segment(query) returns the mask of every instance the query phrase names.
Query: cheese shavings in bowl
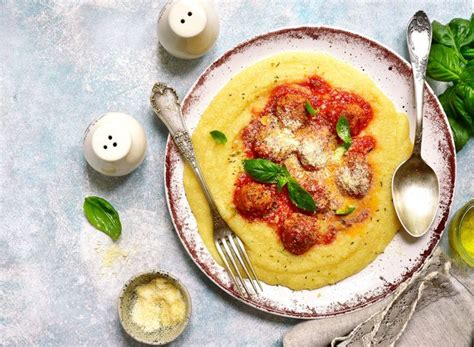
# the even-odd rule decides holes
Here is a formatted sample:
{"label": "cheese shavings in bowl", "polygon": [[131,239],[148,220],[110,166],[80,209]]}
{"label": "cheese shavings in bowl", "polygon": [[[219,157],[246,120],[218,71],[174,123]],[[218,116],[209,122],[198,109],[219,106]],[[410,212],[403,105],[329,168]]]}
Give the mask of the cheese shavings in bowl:
{"label": "cheese shavings in bowl", "polygon": [[133,278],[124,286],[119,302],[119,312],[120,320],[125,331],[136,340],[140,342],[157,345],[168,343],[172,341],[179,336],[186,326],[189,320],[191,309],[191,303],[188,292],[182,284],[175,278],[168,274],[164,273],[153,272],[149,273],[141,274]]}
{"label": "cheese shavings in bowl", "polygon": [[152,332],[157,330],[162,327],[169,327],[183,322],[186,315],[186,305],[182,293],[172,282],[164,278],[156,278],[149,283],[138,286],[135,290],[136,296],[136,300],[132,308],[131,317],[133,322],[143,328],[144,332]]}

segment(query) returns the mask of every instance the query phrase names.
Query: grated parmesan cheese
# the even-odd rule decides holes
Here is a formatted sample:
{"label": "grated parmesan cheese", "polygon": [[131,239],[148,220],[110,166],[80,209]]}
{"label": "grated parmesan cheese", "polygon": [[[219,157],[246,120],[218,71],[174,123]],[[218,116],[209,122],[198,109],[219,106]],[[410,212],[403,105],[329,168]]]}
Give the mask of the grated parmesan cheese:
{"label": "grated parmesan cheese", "polygon": [[296,140],[292,132],[288,129],[275,129],[271,131],[265,139],[264,142],[267,148],[273,153],[280,155],[285,155],[297,149],[300,141]]}
{"label": "grated parmesan cheese", "polygon": [[339,188],[349,195],[359,197],[363,196],[367,194],[370,187],[371,179],[370,170],[367,163],[360,161],[354,161],[350,166],[346,165],[342,167],[337,171],[336,178],[336,182]]}
{"label": "grated parmesan cheese", "polygon": [[302,122],[299,120],[295,118],[289,117],[282,117],[281,122],[282,120],[283,125],[288,129],[295,130],[301,127],[302,126]]}
{"label": "grated parmesan cheese", "polygon": [[315,167],[321,167],[325,165],[328,159],[328,156],[325,150],[325,145],[320,139],[316,138],[309,138],[302,141],[299,148],[300,156],[301,161],[303,165],[309,165]]}
{"label": "grated parmesan cheese", "polygon": [[139,286],[135,289],[136,299],[131,311],[131,317],[132,321],[143,329],[147,333],[156,331],[162,328],[173,326],[179,324],[185,320],[186,312],[186,305],[181,291],[170,281],[164,278],[157,278],[146,284]]}

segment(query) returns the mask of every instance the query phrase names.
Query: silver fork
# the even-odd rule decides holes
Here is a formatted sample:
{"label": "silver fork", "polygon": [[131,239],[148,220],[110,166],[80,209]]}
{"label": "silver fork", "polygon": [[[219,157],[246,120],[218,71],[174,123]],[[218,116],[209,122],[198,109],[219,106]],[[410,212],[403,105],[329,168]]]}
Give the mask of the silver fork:
{"label": "silver fork", "polygon": [[227,271],[239,293],[243,296],[252,295],[252,291],[250,291],[244,278],[244,274],[248,278],[254,293],[257,294],[263,290],[261,285],[258,279],[242,242],[230,228],[220,215],[213,199],[203,177],[201,170],[197,161],[190,136],[185,126],[177,96],[175,90],[162,83],[156,83],[153,88],[150,100],[153,109],[156,114],[167,127],[174,141],[183,157],[190,163],[193,170],[200,183],[209,204],[213,220],[214,232],[214,242]]}

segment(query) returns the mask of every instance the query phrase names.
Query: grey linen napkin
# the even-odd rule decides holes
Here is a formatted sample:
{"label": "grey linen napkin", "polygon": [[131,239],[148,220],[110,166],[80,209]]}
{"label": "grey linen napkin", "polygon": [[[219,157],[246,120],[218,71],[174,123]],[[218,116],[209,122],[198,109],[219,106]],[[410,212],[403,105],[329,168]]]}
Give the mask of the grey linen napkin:
{"label": "grey linen napkin", "polygon": [[334,318],[304,322],[299,324],[284,335],[283,343],[284,347],[347,346],[392,346],[396,344],[400,346],[472,346],[474,342],[474,305],[472,293],[473,285],[473,273],[471,269],[457,268],[450,271],[451,265],[446,256],[438,249],[422,271],[410,281],[400,287],[394,295],[365,309]]}

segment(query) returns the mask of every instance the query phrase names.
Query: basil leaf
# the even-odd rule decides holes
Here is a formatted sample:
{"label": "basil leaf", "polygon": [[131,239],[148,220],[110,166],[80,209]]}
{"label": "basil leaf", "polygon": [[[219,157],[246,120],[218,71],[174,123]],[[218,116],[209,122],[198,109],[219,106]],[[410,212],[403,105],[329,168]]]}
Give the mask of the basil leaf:
{"label": "basil leaf", "polygon": [[295,206],[305,211],[314,212],[316,208],[316,205],[311,195],[298,184],[294,178],[292,178],[286,167],[274,163],[269,160],[260,158],[258,159],[249,159],[243,161],[244,170],[254,179],[257,181],[265,183],[276,183],[279,193],[286,184],[287,186],[288,192],[290,199]]}
{"label": "basil leaf", "polygon": [[351,206],[351,205],[341,209],[337,209],[335,212],[336,215],[344,216],[349,214],[351,213],[356,209],[355,206]]}
{"label": "basil leaf", "polygon": [[288,183],[291,176],[287,175],[289,176],[282,176],[278,178],[277,179],[277,186],[278,192],[281,192],[284,186]]}
{"label": "basil leaf", "polygon": [[122,228],[118,212],[115,209],[108,201],[96,196],[90,196],[85,198],[83,206],[84,212],[87,219],[92,226],[108,235],[110,237],[115,241],[120,237]]}
{"label": "basil leaf", "polygon": [[458,150],[459,152],[468,141],[470,137],[469,131],[464,127],[459,124],[456,120],[450,117],[448,117],[448,121],[451,127],[453,134],[455,144],[457,152]]}
{"label": "basil leaf", "polygon": [[454,88],[455,92],[455,96],[453,98],[453,102],[455,110],[460,120],[461,120],[467,125],[469,129],[473,129],[474,113],[474,89],[469,87],[466,83],[458,83]]}
{"label": "basil leaf", "polygon": [[471,22],[468,20],[459,18],[455,18],[449,22],[449,27],[453,35],[456,45],[458,49],[473,42],[474,40],[474,32],[471,27]]}
{"label": "basil leaf", "polygon": [[460,82],[461,82],[465,83],[472,88],[474,88],[474,61],[471,62],[465,67],[460,76]]}
{"label": "basil leaf", "polygon": [[448,117],[452,118],[460,126],[466,127],[469,133],[474,132],[474,89],[467,84],[462,82],[454,86],[449,87],[445,92],[438,97],[440,102]]}
{"label": "basil leaf", "polygon": [[474,47],[464,46],[466,47],[461,48],[461,53],[466,60],[474,60]]}
{"label": "basil leaf", "polygon": [[310,212],[314,212],[316,209],[316,205],[311,195],[305,190],[292,178],[288,181],[287,186],[288,191],[290,199],[294,205],[303,210]]}
{"label": "basil leaf", "polygon": [[456,47],[456,42],[455,44],[454,36],[449,26],[450,25],[444,25],[436,21],[432,21],[432,37],[434,42],[450,47]]}
{"label": "basil leaf", "polygon": [[348,120],[345,116],[340,116],[336,125],[336,130],[339,137],[344,143],[344,146],[346,149],[349,148],[352,143],[350,131],[349,121]]}
{"label": "basil leaf", "polygon": [[260,182],[267,183],[277,183],[282,178],[290,176],[288,172],[284,167],[274,163],[270,160],[264,159],[258,158],[260,159],[252,159],[244,160],[243,163],[244,170],[254,179]]}
{"label": "basil leaf", "polygon": [[308,101],[306,101],[305,104],[305,108],[308,113],[312,116],[317,116],[318,112],[319,114],[319,109],[314,109],[310,102]]}
{"label": "basil leaf", "polygon": [[460,58],[457,55],[455,49],[444,46],[440,44],[434,44],[431,48],[427,68],[427,73],[430,78],[441,81],[455,81],[459,80],[462,70]]}
{"label": "basil leaf", "polygon": [[214,130],[210,132],[210,134],[215,141],[220,144],[224,144],[227,142],[227,138],[225,134],[217,130]]}
{"label": "basil leaf", "polygon": [[456,115],[456,113],[451,101],[453,97],[452,93],[455,93],[454,88],[454,86],[451,86],[438,96],[438,98],[447,116],[450,117],[454,118]]}

